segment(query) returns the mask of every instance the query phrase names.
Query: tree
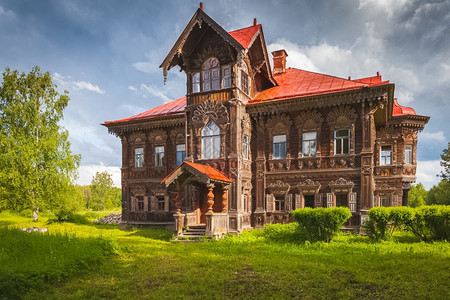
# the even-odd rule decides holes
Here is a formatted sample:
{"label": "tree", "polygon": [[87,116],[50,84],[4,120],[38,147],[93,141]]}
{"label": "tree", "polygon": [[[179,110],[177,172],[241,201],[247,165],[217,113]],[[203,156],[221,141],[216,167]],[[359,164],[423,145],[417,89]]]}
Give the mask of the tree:
{"label": "tree", "polygon": [[112,175],[105,171],[101,173],[97,171],[91,182],[91,202],[89,208],[96,210],[105,210],[113,207],[112,201],[114,188],[113,189],[113,184]]}
{"label": "tree", "polygon": [[427,202],[428,205],[436,204],[437,205],[450,205],[450,181],[448,180],[441,180],[437,186],[434,186],[429,190],[426,202]]}
{"label": "tree", "polygon": [[442,171],[440,177],[441,177],[445,180],[450,180],[450,142],[448,142],[448,148],[443,150],[443,154],[441,154],[441,158],[442,160],[440,163],[441,166],[444,167],[444,171]]}
{"label": "tree", "polygon": [[408,206],[413,207],[418,207],[426,204],[427,194],[427,192],[424,187],[420,182],[419,184],[413,185],[412,185],[410,190],[408,193]]}
{"label": "tree", "polygon": [[61,95],[56,91],[56,87],[49,73],[41,73],[39,67],[34,67],[30,73],[26,74],[6,68],[3,74],[3,82],[0,89],[0,209],[10,209],[16,211],[32,208],[33,214],[33,221],[37,221],[39,214],[39,210],[55,208],[67,194],[71,187],[71,182],[75,177],[81,156],[72,154],[68,137],[68,132],[59,123],[63,117],[63,112],[69,101],[67,90]]}

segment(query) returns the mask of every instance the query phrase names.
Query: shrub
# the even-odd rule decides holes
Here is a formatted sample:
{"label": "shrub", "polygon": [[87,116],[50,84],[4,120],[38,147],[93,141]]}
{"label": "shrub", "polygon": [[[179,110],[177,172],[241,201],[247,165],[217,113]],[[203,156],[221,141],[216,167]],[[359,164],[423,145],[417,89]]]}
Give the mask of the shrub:
{"label": "shrub", "polygon": [[55,213],[55,218],[51,218],[46,222],[49,223],[61,223],[68,222],[78,224],[89,224],[90,220],[84,215],[76,214],[72,211],[70,210],[62,209],[56,212]]}
{"label": "shrub", "polygon": [[292,222],[294,223],[282,224],[268,224],[264,226],[264,230],[261,232],[261,236],[267,240],[284,243],[302,243],[305,239],[304,231],[300,229],[298,223]]}
{"label": "shrub", "polygon": [[32,218],[33,214],[31,209],[26,209],[22,210],[19,214],[21,217],[28,218]]}
{"label": "shrub", "polygon": [[333,208],[307,208],[294,210],[292,214],[299,226],[299,228],[305,232],[306,239],[310,241],[324,241],[328,242],[338,233],[341,226],[351,217],[351,213],[348,208],[340,207],[335,207]]}
{"label": "shrub", "polygon": [[450,207],[443,205],[439,206],[432,205],[434,206],[423,206],[416,209],[415,218],[411,222],[407,224],[409,230],[415,234],[419,239],[423,241],[440,240],[450,240]]}

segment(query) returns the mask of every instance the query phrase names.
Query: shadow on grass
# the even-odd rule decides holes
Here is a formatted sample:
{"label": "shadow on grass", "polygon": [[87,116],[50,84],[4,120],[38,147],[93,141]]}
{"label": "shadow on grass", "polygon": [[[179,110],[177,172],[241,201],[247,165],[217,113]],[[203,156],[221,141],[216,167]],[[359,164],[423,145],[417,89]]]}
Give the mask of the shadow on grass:
{"label": "shadow on grass", "polygon": [[174,231],[170,230],[161,228],[150,228],[148,229],[140,228],[130,233],[129,236],[138,236],[150,239],[165,241],[169,241],[172,239]]}
{"label": "shadow on grass", "polygon": [[0,220],[0,227],[7,226],[15,223],[11,222],[13,221]]}

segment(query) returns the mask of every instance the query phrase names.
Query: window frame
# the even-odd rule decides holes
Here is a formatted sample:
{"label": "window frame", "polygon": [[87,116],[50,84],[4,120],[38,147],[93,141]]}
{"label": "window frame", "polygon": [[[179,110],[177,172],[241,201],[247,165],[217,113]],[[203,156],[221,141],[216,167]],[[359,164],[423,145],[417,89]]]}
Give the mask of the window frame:
{"label": "window frame", "polygon": [[[405,158],[405,164],[413,164],[413,145],[407,144],[409,145],[405,145],[405,155],[404,160]],[[409,149],[409,150],[406,149],[410,148]]]}
{"label": "window frame", "polygon": [[[310,131],[306,132],[303,132],[302,135],[302,156],[311,157],[315,157],[317,154],[317,131]],[[308,142],[308,145],[312,144],[310,143],[313,142],[314,142],[314,152],[312,155],[311,152],[310,150],[307,154],[305,151],[305,142]],[[305,134],[311,134],[309,133],[313,133],[315,134],[315,138],[313,139],[305,139]],[[308,146],[308,151],[309,150],[312,149],[310,148],[312,147]]]}
{"label": "window frame", "polygon": [[[287,135],[285,134],[278,134],[272,136],[272,158],[275,159],[286,159],[287,155]],[[275,142],[276,137],[281,137],[284,136],[284,142]],[[277,147],[279,145],[284,145],[284,156],[282,156],[281,149],[282,149],[281,146],[278,150]],[[276,155],[276,152],[280,152],[279,155]]]}
{"label": "window frame", "polygon": [[[334,193],[335,201],[335,207],[349,207],[349,195],[348,193],[344,193],[340,192],[338,193]],[[338,196],[339,198],[339,204],[344,204],[340,201],[345,200],[345,205],[338,205]],[[342,199],[343,198],[345,199]]]}
{"label": "window frame", "polygon": [[[165,148],[163,145],[156,145],[154,148],[154,156],[155,160],[154,163],[155,167],[159,167],[164,166],[164,162]],[[156,151],[159,150],[162,149],[162,151]]]}
{"label": "window frame", "polygon": [[243,136],[243,157],[245,160],[249,160],[249,136],[245,134]]}
{"label": "window frame", "polygon": [[146,197],[138,195],[140,196],[136,196],[136,205],[137,203],[136,207],[137,211],[144,211],[145,207],[144,200],[145,202],[145,198]]}
{"label": "window frame", "polygon": [[[334,155],[346,155],[350,154],[351,148],[351,130],[350,128],[346,128],[344,129],[335,129],[334,132]],[[337,136],[338,131],[347,131],[347,136]],[[337,150],[338,140],[340,144],[341,151],[339,154]],[[347,139],[347,147],[346,152],[344,152],[345,139]]]}
{"label": "window frame", "polygon": [[[206,59],[202,64],[201,69],[192,73],[191,74],[192,83],[191,87],[192,89],[192,93],[197,93],[215,91],[223,89],[231,88],[233,83],[232,78],[233,69],[231,64],[221,65],[219,59],[215,57],[211,56]],[[212,64],[213,60],[216,63]]]}
{"label": "window frame", "polygon": [[[144,166],[144,147],[135,147],[134,150],[134,167],[137,168],[143,168]],[[137,153],[137,150],[142,150],[142,153]]]}
{"label": "window frame", "polygon": [[[380,195],[379,198],[379,206],[382,207],[390,207],[392,206],[391,201],[391,196],[389,195]],[[387,201],[387,204],[388,205],[384,205],[382,204],[386,204],[386,203],[383,202]]]}
{"label": "window frame", "polygon": [[156,207],[158,211],[165,211],[165,196],[156,196]]}
{"label": "window frame", "polygon": [[[379,164],[383,166],[386,165],[392,165],[392,161],[393,149],[392,145],[388,144],[384,144],[380,146],[380,150],[379,157],[380,157]],[[390,151],[384,150],[383,151],[383,147],[389,147]],[[387,162],[387,159],[389,159],[389,162]]]}
{"label": "window frame", "polygon": [[[176,150],[176,164],[179,165],[184,161],[186,154],[186,150],[185,143],[179,143],[181,144],[176,144],[175,148]],[[179,146],[183,146],[184,149],[182,150],[178,150]],[[182,153],[180,161],[179,159],[179,153]]]}
{"label": "window frame", "polygon": [[285,211],[286,205],[286,200],[285,195],[274,195],[274,208],[273,208],[275,212],[280,212]]}
{"label": "window frame", "polygon": [[[215,159],[220,158],[221,152],[221,130],[219,126],[212,120],[210,120],[201,131],[201,138],[202,142],[201,147],[201,155],[202,159]],[[207,150],[206,145],[209,140],[210,142],[210,152],[208,153],[205,151]],[[211,125],[209,124],[214,124],[215,128],[213,128],[213,129],[217,128],[218,130],[219,131],[215,132],[211,129]],[[212,134],[210,134],[206,135],[206,130],[207,128],[212,131]],[[217,144],[217,147],[214,146]],[[214,150],[218,150],[217,152]]]}

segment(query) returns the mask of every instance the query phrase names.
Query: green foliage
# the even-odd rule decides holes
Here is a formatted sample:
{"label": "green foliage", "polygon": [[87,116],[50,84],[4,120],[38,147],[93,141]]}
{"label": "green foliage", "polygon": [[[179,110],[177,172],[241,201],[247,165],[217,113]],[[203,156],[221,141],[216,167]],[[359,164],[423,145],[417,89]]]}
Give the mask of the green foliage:
{"label": "green foliage", "polygon": [[54,223],[61,223],[68,222],[78,224],[87,224],[91,223],[87,216],[86,215],[78,214],[74,213],[74,211],[65,209],[62,209],[55,212],[55,218],[50,218],[47,223],[49,224]]}
{"label": "green foliage", "polygon": [[427,205],[450,205],[450,181],[446,180],[441,180],[437,186],[434,186],[429,190],[426,202],[427,202]]}
{"label": "green foliage", "polygon": [[95,268],[99,263],[112,254],[116,252],[117,246],[113,241],[99,237],[79,238],[65,234],[53,234],[33,232],[29,233],[13,229],[0,228],[0,239],[2,243],[0,250],[0,299],[20,299],[26,291],[32,288],[39,289],[44,284],[49,283],[54,284],[74,274],[79,274],[83,271]]}
{"label": "green foliage", "polygon": [[450,207],[446,206],[422,206],[417,208],[403,207],[374,207],[368,211],[369,219],[364,226],[366,234],[372,239],[377,241],[390,239],[395,230],[406,230],[412,232],[420,241],[446,240],[450,240]]}
{"label": "green foliage", "polygon": [[264,226],[264,230],[260,231],[260,235],[266,239],[266,240],[271,241],[282,243],[303,243],[306,239],[304,231],[300,229],[298,223],[293,222],[286,224],[268,224]]}
{"label": "green foliage", "polygon": [[408,193],[408,206],[413,207],[418,207],[426,204],[427,194],[428,194],[424,187],[422,183],[418,183],[420,184],[412,185],[410,190]]}
{"label": "green foliage", "polygon": [[440,163],[441,166],[444,167],[444,171],[442,171],[440,176],[445,180],[448,181],[450,180],[450,142],[448,142],[448,148],[443,150],[443,154],[442,152],[441,157],[442,161]]}
{"label": "green foliage", "polygon": [[336,207],[332,208],[308,208],[295,210],[292,214],[300,229],[304,231],[307,239],[310,241],[324,241],[328,242],[336,235],[343,224],[351,217],[351,213],[348,208],[340,207]]}
{"label": "green foliage", "polygon": [[20,216],[27,218],[32,218],[32,215],[33,213],[31,209],[24,209],[26,210],[23,210],[20,212]]}
{"label": "green foliage", "polygon": [[80,161],[80,157],[71,153],[67,132],[59,124],[63,117],[63,112],[69,101],[67,93],[59,95],[49,73],[41,73],[39,67],[35,67],[29,74],[16,72],[7,68],[3,74],[3,82],[0,89],[0,209],[9,209],[15,211],[21,211],[25,209],[33,209],[33,219],[37,221],[39,210],[51,209],[59,205],[67,194],[70,185]]}
{"label": "green foliage", "polygon": [[93,178],[90,187],[91,195],[89,204],[88,204],[87,208],[95,210],[102,210],[111,209],[115,207],[120,207],[121,203],[121,191],[119,188],[115,188],[113,185],[112,175],[105,171],[101,173],[97,172]]}

